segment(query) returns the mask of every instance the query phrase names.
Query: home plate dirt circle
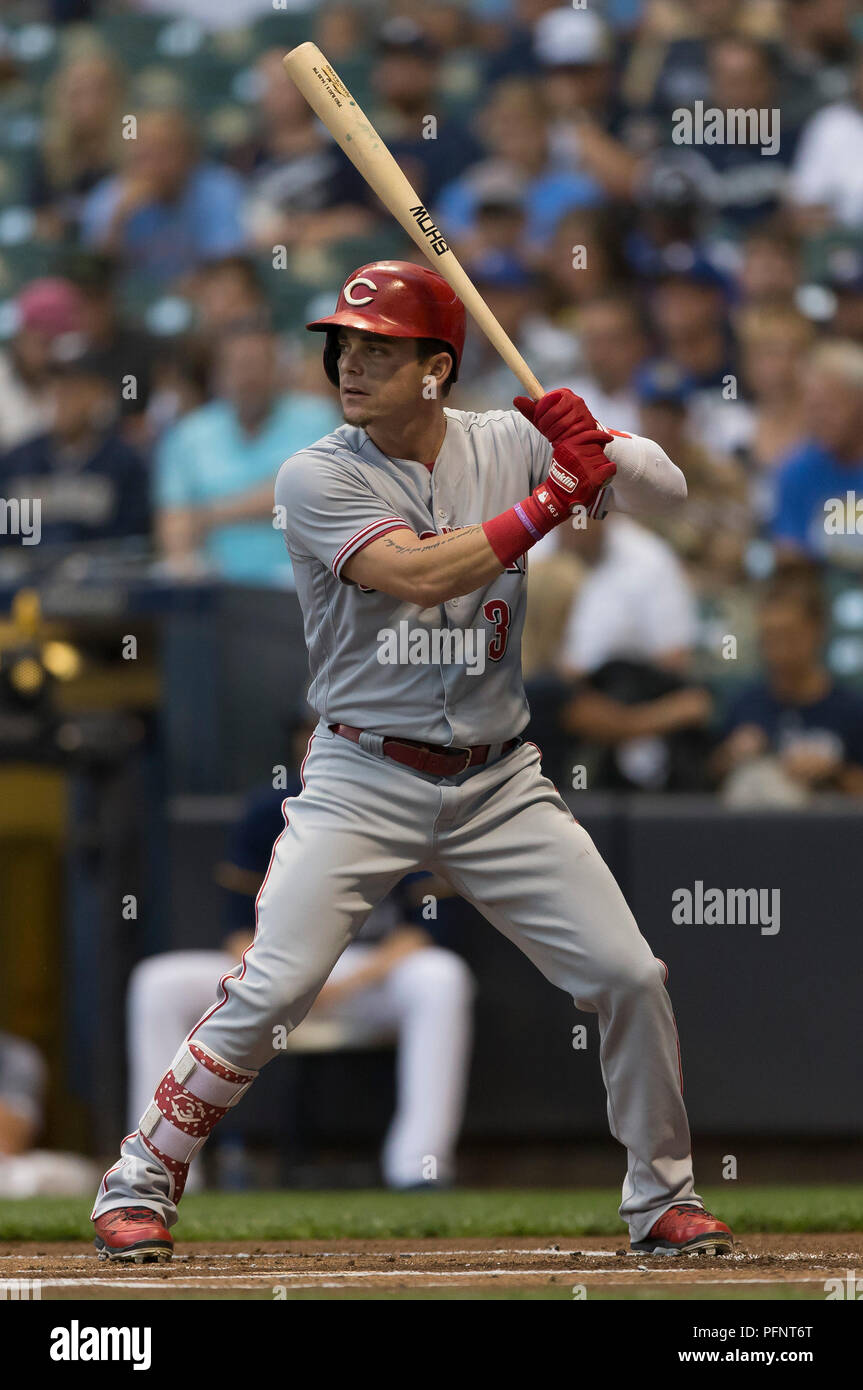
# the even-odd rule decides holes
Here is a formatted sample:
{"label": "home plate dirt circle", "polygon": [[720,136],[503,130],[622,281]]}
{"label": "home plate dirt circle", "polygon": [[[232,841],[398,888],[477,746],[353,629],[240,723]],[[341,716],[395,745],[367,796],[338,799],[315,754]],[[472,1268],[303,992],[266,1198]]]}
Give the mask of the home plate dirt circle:
{"label": "home plate dirt circle", "polygon": [[77,1297],[114,1298],[123,1297],[222,1296],[283,1297],[293,1289],[361,1289],[385,1292],[433,1287],[527,1288],[545,1285],[576,1284],[595,1289],[658,1284],[673,1297],[674,1290],[701,1284],[720,1285],[762,1285],[797,1284],[817,1286],[863,1269],[863,1233],[742,1236],[730,1257],[657,1257],[630,1254],[624,1244],[606,1236],[551,1239],[442,1239],[249,1242],[180,1242],[171,1264],[125,1266],[99,1259],[94,1249],[82,1243],[17,1242],[0,1246],[0,1280],[38,1281],[43,1299]]}

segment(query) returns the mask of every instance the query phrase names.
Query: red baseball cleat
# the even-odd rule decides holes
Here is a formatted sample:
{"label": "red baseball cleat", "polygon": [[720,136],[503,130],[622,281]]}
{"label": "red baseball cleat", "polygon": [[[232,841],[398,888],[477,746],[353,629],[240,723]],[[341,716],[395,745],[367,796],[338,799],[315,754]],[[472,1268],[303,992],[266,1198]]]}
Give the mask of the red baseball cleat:
{"label": "red baseball cleat", "polygon": [[670,1207],[656,1222],[645,1239],[631,1244],[631,1250],[653,1254],[672,1254],[689,1253],[722,1255],[731,1253],[733,1246],[733,1235],[728,1227],[701,1207],[692,1203],[679,1203]]}
{"label": "red baseball cleat", "polygon": [[99,1258],[142,1263],[168,1261],[173,1255],[173,1240],[167,1227],[160,1214],[148,1207],[138,1206],[113,1209],[93,1221],[96,1234],[94,1244],[99,1252]]}

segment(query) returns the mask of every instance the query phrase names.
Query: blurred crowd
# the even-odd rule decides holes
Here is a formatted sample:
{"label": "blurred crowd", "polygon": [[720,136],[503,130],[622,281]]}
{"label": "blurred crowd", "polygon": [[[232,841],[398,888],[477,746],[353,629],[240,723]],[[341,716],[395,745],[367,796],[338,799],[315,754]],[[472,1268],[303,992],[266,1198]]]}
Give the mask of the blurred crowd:
{"label": "blurred crowd", "polygon": [[[269,0],[36,0],[6,6],[0,31],[0,295],[0,495],[44,499],[39,563],[52,548],[126,546],[166,575],[291,586],[290,564],[272,523],[272,481],[281,459],[339,424],[338,402],[303,323],[334,298],[344,274],[367,259],[419,256],[286,78],[280,59],[292,44],[313,37],[348,82],[496,314],[543,384],[576,390],[605,425],[655,438],[687,475],[689,503],[670,518],[621,517],[556,534],[534,555],[525,660],[537,724],[566,785],[585,767],[590,785],[696,790],[722,786],[729,797],[796,804],[818,790],[863,791],[863,451],[863,12],[849,0],[596,0],[580,8],[543,0],[399,0],[282,7]],[[450,406],[470,410],[509,409],[518,385],[487,342],[472,330]],[[4,530],[0,557],[37,561]],[[729,112],[750,113],[735,139]]]}

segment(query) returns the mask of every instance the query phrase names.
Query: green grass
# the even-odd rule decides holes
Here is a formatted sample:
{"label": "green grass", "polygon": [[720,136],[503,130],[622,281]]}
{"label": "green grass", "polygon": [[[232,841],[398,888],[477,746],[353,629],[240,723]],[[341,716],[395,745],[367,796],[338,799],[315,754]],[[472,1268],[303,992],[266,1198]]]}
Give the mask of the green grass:
{"label": "green grass", "polygon": [[[320,1239],[486,1237],[606,1235],[624,1245],[626,1232],[617,1214],[619,1192],[607,1189],[468,1189],[449,1192],[397,1194],[385,1191],[295,1191],[192,1194],[183,1201],[176,1233],[182,1241]],[[863,1230],[863,1184],[743,1187],[730,1183],[719,1188],[700,1188],[705,1203],[739,1232],[845,1232]],[[0,1201],[0,1240],[90,1240],[89,1201],[49,1197]]]}

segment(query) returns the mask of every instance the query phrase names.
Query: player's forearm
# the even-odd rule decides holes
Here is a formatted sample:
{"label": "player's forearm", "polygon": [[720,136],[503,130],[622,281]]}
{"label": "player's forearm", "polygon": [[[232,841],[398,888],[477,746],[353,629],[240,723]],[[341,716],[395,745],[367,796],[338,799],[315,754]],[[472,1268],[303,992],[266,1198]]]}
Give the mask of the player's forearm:
{"label": "player's forearm", "polygon": [[421,539],[407,530],[396,531],[375,541],[346,564],[342,573],[353,582],[373,588],[422,607],[431,607],[482,588],[502,571],[503,567],[491,547],[481,526],[477,525],[458,529],[447,534]]}
{"label": "player's forearm", "polygon": [[671,511],[683,503],[687,496],[687,487],[684,475],[658,444],[644,437],[615,431],[609,426],[613,439],[605,448],[605,455],[616,464],[613,488],[616,508],[627,513],[658,513]]}

